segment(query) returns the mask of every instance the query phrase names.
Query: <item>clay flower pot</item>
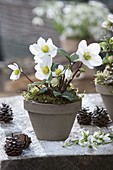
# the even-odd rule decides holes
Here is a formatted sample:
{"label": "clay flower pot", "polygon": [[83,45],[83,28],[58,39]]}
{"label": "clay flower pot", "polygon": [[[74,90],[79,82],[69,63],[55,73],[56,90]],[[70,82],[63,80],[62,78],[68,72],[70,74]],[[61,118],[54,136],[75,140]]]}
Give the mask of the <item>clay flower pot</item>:
{"label": "clay flower pot", "polygon": [[48,140],[52,141],[57,140],[55,141],[64,140],[68,137],[74,122],[76,115],[77,111],[80,110],[81,105],[81,101],[80,101],[73,103],[57,105],[55,104],[45,104],[37,103],[33,101],[24,101],[24,109],[28,111],[30,119],[37,137],[39,139],[44,140]]}
{"label": "clay flower pot", "polygon": [[81,41],[77,39],[70,39],[72,38],[65,39],[61,39],[60,37],[60,44],[63,49],[69,52],[69,53],[74,52],[77,50],[79,42]]}
{"label": "clay flower pot", "polygon": [[107,86],[96,84],[96,90],[99,94],[100,93],[101,96],[103,100],[105,106],[113,122],[113,87],[111,86]]}

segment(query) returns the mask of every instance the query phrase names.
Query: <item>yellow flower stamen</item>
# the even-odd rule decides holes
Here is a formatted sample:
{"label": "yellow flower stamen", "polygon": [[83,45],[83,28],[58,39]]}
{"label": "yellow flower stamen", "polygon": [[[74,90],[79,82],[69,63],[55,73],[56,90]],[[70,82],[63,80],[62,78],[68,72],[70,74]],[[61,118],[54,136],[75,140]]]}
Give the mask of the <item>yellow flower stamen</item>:
{"label": "yellow flower stamen", "polygon": [[14,74],[17,75],[18,75],[20,71],[17,69],[18,70],[14,70]]}
{"label": "yellow flower stamen", "polygon": [[49,52],[49,48],[48,45],[45,45],[40,49],[45,53]]}
{"label": "yellow flower stamen", "polygon": [[41,68],[43,73],[44,74],[48,74],[49,72],[49,67],[47,66],[45,66]]}
{"label": "yellow flower stamen", "polygon": [[83,56],[85,60],[90,60],[91,58],[90,52],[85,52]]}
{"label": "yellow flower stamen", "polygon": [[63,71],[61,69],[57,68],[55,71],[55,73],[57,76],[61,74],[60,73]]}

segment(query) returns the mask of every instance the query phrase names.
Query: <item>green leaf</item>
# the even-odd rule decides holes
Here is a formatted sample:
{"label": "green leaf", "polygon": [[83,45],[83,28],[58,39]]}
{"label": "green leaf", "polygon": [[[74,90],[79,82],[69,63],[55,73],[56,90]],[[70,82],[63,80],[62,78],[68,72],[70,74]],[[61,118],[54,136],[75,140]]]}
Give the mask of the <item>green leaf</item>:
{"label": "green leaf", "polygon": [[61,48],[58,48],[57,51],[58,54],[61,55],[65,56],[71,63],[70,55],[63,49]]}
{"label": "green leaf", "polygon": [[85,68],[79,68],[80,72],[85,72]]}
{"label": "green leaf", "polygon": [[62,94],[62,98],[63,97],[69,100],[70,101],[72,101],[76,99],[75,95],[71,92],[69,91],[70,92],[66,91]]}
{"label": "green leaf", "polygon": [[107,50],[108,48],[108,44],[106,42],[102,42],[101,41],[100,46],[103,50]]}
{"label": "green leaf", "polygon": [[34,86],[37,85],[41,85],[45,83],[42,81],[37,81],[39,82],[35,82],[30,85]]}
{"label": "green leaf", "polygon": [[63,95],[61,93],[57,91],[53,91],[53,93],[55,97]]}
{"label": "green leaf", "polygon": [[51,70],[54,71],[56,70],[54,69],[57,69],[59,64],[57,63],[53,63]]}
{"label": "green leaf", "polygon": [[103,64],[105,64],[109,63],[109,61],[107,57],[104,57],[103,60]]}
{"label": "green leaf", "polygon": [[39,90],[40,95],[41,94],[44,93],[49,89],[46,87],[42,88]]}
{"label": "green leaf", "polygon": [[79,140],[75,140],[74,143],[75,145],[78,144]]}
{"label": "green leaf", "polygon": [[71,62],[75,62],[78,58],[79,60],[79,55],[78,55],[75,53],[74,53],[70,55]]}

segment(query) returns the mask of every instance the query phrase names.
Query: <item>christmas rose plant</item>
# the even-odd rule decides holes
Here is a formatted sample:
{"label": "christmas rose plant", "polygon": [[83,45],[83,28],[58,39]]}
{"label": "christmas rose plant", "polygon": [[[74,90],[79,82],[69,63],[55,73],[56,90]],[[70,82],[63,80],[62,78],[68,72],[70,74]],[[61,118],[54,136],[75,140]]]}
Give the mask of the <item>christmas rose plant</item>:
{"label": "christmas rose plant", "polygon": [[[108,86],[113,86],[113,37],[108,38],[107,35],[102,41],[101,39],[100,45],[101,49],[100,54],[103,58],[102,64],[106,67],[105,68],[103,71],[97,71],[95,81],[96,85],[97,84]],[[111,14],[112,15],[108,15],[107,20],[102,23],[102,27],[103,27],[108,30],[108,31],[113,32],[113,15]]]}
{"label": "christmas rose plant", "polygon": [[[13,71],[10,77],[11,80],[15,80],[19,79],[21,74],[23,74],[30,82],[30,84],[28,84],[28,90],[22,93],[26,101],[27,100],[34,100],[41,103],[55,103],[57,104],[74,102],[78,100],[80,100],[80,98],[77,93],[77,89],[73,88],[72,82],[74,78],[79,76],[81,72],[85,71],[84,70],[82,66],[83,64],[87,66],[89,69],[93,69],[93,68],[102,64],[102,60],[100,56],[99,55],[100,51],[100,47],[98,43],[93,43],[89,45],[87,45],[87,41],[83,40],[79,43],[77,51],[71,55],[67,53],[64,49],[58,48],[54,45],[52,40],[50,37],[47,41],[40,37],[37,42],[37,43],[34,44],[29,46],[30,53],[31,52],[34,56],[34,60],[36,64],[35,67],[36,73],[35,71],[35,76],[37,79],[37,81],[33,83],[25,73],[22,68],[15,63],[13,64],[8,65],[9,68],[13,70]],[[58,63],[54,63],[54,57],[57,57],[57,55],[61,55],[59,56],[62,57],[62,55],[67,58],[68,62],[68,64],[64,65],[62,65]],[[75,65],[77,65],[75,70]]]}

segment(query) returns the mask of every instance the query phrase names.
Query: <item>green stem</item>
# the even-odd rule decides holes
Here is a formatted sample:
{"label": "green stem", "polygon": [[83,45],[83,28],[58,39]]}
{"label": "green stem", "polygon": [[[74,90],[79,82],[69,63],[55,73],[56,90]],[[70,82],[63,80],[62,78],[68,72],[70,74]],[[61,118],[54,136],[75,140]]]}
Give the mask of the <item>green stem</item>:
{"label": "green stem", "polygon": [[67,83],[67,79],[65,82],[63,87],[61,91],[63,93],[69,85],[74,78],[77,73],[81,67],[82,66],[82,62],[81,61],[78,67],[75,71],[72,77],[72,79],[70,79]]}

